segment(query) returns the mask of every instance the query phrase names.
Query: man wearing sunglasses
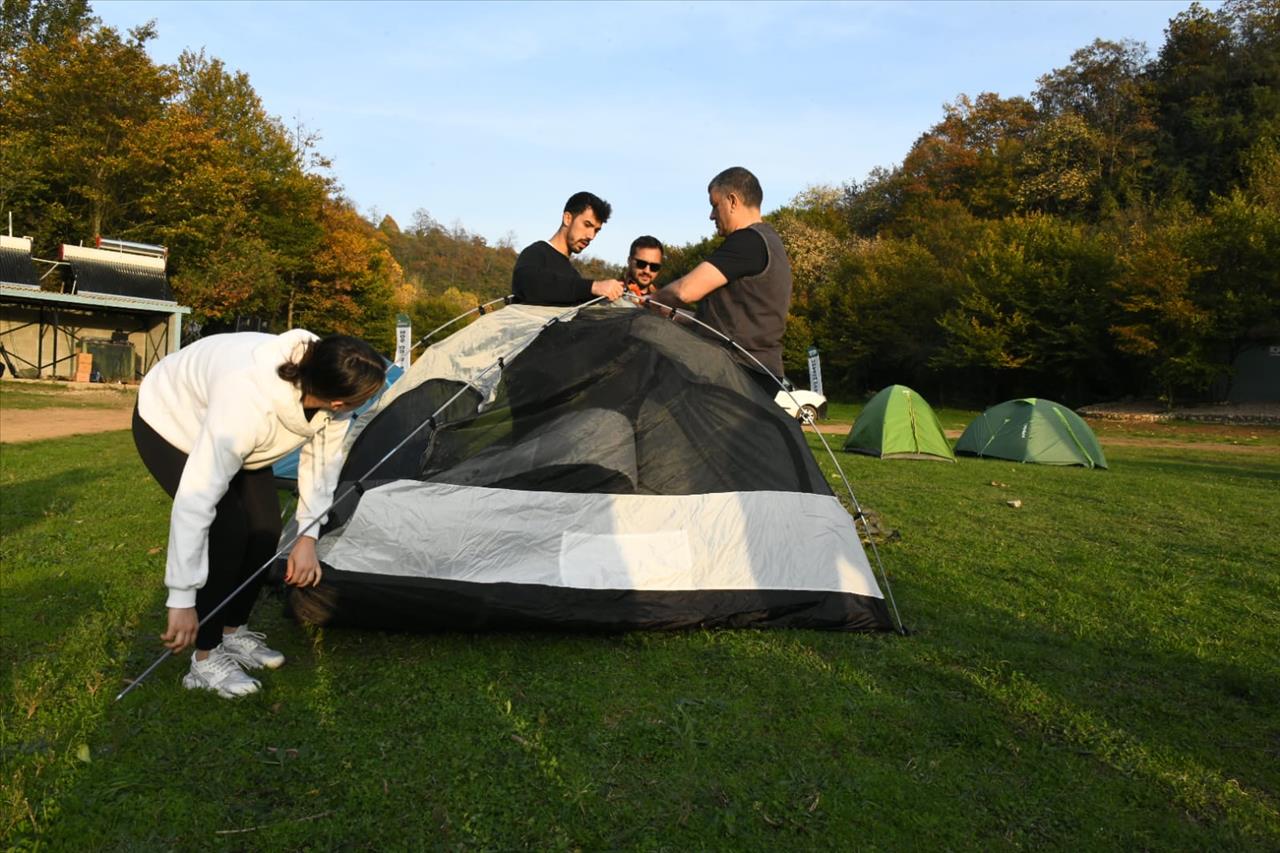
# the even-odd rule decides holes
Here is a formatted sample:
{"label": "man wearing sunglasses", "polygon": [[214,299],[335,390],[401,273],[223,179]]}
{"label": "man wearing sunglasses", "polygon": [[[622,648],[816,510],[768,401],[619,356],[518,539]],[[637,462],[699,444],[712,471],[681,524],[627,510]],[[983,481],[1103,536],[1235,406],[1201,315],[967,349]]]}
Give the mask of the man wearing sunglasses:
{"label": "man wearing sunglasses", "polygon": [[592,281],[581,276],[571,263],[570,256],[581,252],[589,245],[611,215],[611,205],[590,192],[577,192],[566,201],[560,226],[552,237],[527,246],[517,258],[512,278],[512,292],[519,303],[574,306],[602,296],[615,301],[623,293],[623,282],[615,279]]}
{"label": "man wearing sunglasses", "polygon": [[782,241],[773,227],[761,219],[763,194],[757,178],[744,167],[732,167],[718,174],[708,185],[711,216],[718,234],[726,237],[721,246],[690,272],[659,290],[651,300],[673,307],[697,303],[696,317],[738,344],[755,359],[743,357],[735,348],[730,352],[748,368],[750,376],[773,398],[783,374],[782,342],[792,291],[792,272]]}
{"label": "man wearing sunglasses", "polygon": [[635,239],[631,245],[624,280],[627,289],[638,296],[647,296],[653,294],[657,289],[654,283],[662,267],[664,249],[660,241],[648,234]]}

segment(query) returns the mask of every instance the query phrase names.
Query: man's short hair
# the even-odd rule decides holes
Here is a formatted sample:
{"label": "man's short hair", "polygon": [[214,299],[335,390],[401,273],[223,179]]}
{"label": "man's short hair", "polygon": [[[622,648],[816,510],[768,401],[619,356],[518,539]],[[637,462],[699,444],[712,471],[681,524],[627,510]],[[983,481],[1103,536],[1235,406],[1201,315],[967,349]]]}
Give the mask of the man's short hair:
{"label": "man's short hair", "polygon": [[733,193],[737,195],[748,208],[760,208],[763,200],[763,192],[757,177],[744,167],[735,166],[727,169],[718,174],[708,185],[708,192],[717,190],[724,194]]}
{"label": "man's short hair", "polygon": [[632,243],[629,250],[629,258],[634,257],[638,249],[656,249],[662,254],[666,254],[662,243],[652,236],[644,235],[635,239]]}
{"label": "man's short hair", "polygon": [[607,202],[594,194],[586,191],[574,193],[566,202],[563,210],[575,217],[585,212],[588,208],[592,209],[596,217],[602,225],[607,222],[611,214],[611,205]]}

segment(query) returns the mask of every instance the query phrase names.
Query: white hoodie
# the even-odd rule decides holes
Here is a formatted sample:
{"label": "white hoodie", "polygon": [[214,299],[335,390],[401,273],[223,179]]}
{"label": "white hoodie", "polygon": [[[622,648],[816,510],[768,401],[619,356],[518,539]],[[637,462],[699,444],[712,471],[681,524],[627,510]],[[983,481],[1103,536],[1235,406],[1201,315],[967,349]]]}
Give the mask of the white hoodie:
{"label": "white hoodie", "polygon": [[301,389],[277,376],[277,367],[300,358],[307,343],[317,339],[313,333],[299,329],[276,335],[256,333],[219,334],[205,338],[162,359],[142,380],[138,397],[139,416],[170,444],[189,455],[172,506],[165,581],[169,591],[167,607],[192,607],[208,576],[208,534],[217,506],[239,469],[263,469],[302,445],[298,474],[299,501],[296,516],[300,531],[319,518],[310,535],[316,536],[331,504],[338,477],[349,415],[335,417],[323,409],[308,422],[303,411]]}

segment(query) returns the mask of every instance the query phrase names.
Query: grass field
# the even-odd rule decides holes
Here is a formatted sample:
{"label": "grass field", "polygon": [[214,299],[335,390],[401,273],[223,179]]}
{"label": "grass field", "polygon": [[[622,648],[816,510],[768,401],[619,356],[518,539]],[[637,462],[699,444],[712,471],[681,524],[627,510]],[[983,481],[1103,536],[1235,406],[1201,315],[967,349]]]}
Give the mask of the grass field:
{"label": "grass field", "polygon": [[66,383],[56,382],[0,382],[0,405],[7,409],[87,408],[98,409],[130,407],[136,398],[137,386],[100,385],[81,389],[71,389]]}
{"label": "grass field", "polygon": [[0,447],[0,676],[3,680],[0,839],[14,849],[783,849],[1280,849],[1280,547],[1280,431],[1255,428],[1256,446],[1107,444],[1110,472],[966,460],[959,463],[891,462],[837,453],[861,501],[901,535],[879,549],[910,637],[735,631],[597,636],[534,634],[408,636],[303,629],[283,619],[275,599],[262,600],[256,622],[291,659],[256,696],[233,703],[180,688],[184,662],[171,661],[118,705],[112,697],[155,657],[163,618],[162,571],[168,501],[137,461],[127,432]]}

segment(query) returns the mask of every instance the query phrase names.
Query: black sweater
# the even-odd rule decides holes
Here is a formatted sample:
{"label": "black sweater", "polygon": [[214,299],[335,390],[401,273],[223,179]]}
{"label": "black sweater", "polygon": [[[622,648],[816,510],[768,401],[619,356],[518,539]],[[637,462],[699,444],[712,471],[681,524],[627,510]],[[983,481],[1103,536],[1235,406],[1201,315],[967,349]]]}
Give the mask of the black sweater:
{"label": "black sweater", "polygon": [[569,259],[558,251],[548,241],[540,241],[526,247],[518,256],[512,276],[512,292],[518,302],[545,305],[576,305],[592,299],[592,281],[584,278],[574,268]]}

